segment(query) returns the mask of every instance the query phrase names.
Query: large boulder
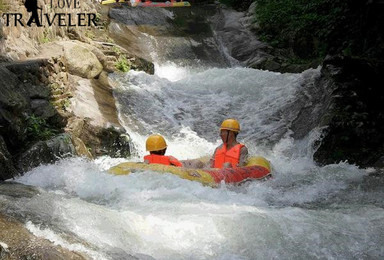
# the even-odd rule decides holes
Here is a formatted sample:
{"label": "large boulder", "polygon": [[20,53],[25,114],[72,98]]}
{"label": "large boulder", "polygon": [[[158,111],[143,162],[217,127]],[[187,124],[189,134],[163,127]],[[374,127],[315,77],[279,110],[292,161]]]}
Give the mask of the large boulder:
{"label": "large boulder", "polygon": [[21,172],[25,172],[29,170],[42,164],[48,164],[53,163],[59,159],[75,155],[75,148],[72,142],[70,134],[65,133],[56,136],[50,140],[44,141],[40,141],[36,143],[28,150],[21,154],[17,160],[17,166]]}
{"label": "large boulder", "polygon": [[[79,138],[86,146],[93,157],[101,156],[106,155],[113,157],[130,157],[130,137],[126,132],[123,127],[115,126],[99,126],[94,124],[89,119],[73,118],[68,123],[66,131],[72,134],[73,139],[77,140],[76,144]],[[87,154],[79,153],[79,149],[77,149],[78,154],[84,156],[91,157]]]}
{"label": "large boulder", "polygon": [[64,52],[64,56],[68,70],[72,74],[77,75],[84,78],[93,78],[99,75],[103,71],[103,66],[100,62],[96,56],[92,51],[81,44],[74,42],[64,42],[63,44]]}

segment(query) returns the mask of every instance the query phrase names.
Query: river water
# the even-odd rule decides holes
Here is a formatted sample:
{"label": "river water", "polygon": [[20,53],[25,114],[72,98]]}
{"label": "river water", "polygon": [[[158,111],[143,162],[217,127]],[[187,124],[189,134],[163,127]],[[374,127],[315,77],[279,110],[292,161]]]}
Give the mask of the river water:
{"label": "river water", "polygon": [[[116,87],[115,94],[120,120],[132,138],[132,159],[102,157],[94,161],[78,158],[64,159],[53,165],[45,165],[35,168],[15,181],[36,187],[39,193],[35,196],[14,198],[8,207],[9,213],[24,217],[28,229],[34,234],[48,239],[64,247],[84,253],[93,259],[295,259],[384,259],[384,195],[382,180],[370,175],[373,169],[361,169],[346,162],[323,166],[316,165],[312,158],[317,141],[321,139],[321,129],[313,127],[301,138],[294,138],[293,120],[300,116],[301,109],[309,104],[301,104],[299,99],[314,83],[320,72],[320,68],[309,70],[299,74],[284,74],[238,67],[217,67],[184,65],[171,61],[156,64],[155,75],[132,71],[125,74],[117,73],[110,76]],[[140,161],[145,153],[144,148],[145,138],[152,133],[161,133],[169,143],[167,153],[181,159],[191,159],[210,155],[219,143],[218,128],[222,119],[233,117],[240,121],[242,130],[238,139],[247,145],[251,154],[264,156],[272,162],[274,176],[271,180],[248,182],[240,186],[222,185],[215,189],[168,174],[159,174],[149,171],[134,173],[128,176],[112,176],[105,170],[122,161]],[[7,197],[0,197],[1,202],[7,202]]]}

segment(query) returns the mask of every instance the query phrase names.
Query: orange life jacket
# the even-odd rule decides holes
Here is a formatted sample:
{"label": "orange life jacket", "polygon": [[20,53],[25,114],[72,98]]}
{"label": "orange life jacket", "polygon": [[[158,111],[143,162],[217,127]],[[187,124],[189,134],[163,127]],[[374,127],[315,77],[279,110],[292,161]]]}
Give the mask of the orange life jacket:
{"label": "orange life jacket", "polygon": [[232,167],[236,168],[239,163],[240,159],[240,156],[241,148],[245,146],[242,144],[238,144],[231,148],[232,149],[227,150],[227,145],[223,144],[222,148],[216,150],[215,156],[214,159],[214,168],[222,168],[224,163],[228,163],[227,162],[231,163]]}
{"label": "orange life jacket", "polygon": [[144,156],[144,160],[146,160],[150,163],[148,164],[157,164],[170,165],[180,167],[182,167],[182,163],[172,156],[159,155],[153,154],[148,155]]}

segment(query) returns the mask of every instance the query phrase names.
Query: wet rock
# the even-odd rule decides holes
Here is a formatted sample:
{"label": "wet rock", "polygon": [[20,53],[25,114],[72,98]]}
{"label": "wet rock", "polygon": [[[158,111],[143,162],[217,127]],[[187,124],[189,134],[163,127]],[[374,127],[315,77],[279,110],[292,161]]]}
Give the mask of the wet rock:
{"label": "wet rock", "polygon": [[125,158],[129,157],[131,155],[130,150],[130,137],[125,132],[123,129],[109,128],[108,129],[104,129],[100,134],[106,138],[102,138],[101,147],[102,150],[107,154],[112,157],[121,158],[119,157]]}
{"label": "wet rock", "polygon": [[17,76],[7,69],[0,65],[0,104],[0,133],[7,145],[8,151],[12,154],[17,148],[22,146],[25,139],[26,139],[25,130],[25,123],[23,119],[23,112],[28,111],[28,95],[24,89],[23,84],[17,77]]}
{"label": "wet rock", "polygon": [[3,258],[0,257],[0,259],[10,260],[13,259],[72,259],[76,260],[85,259],[89,259],[77,252],[70,251],[60,246],[56,245],[45,239],[34,236],[26,229],[22,223],[18,222],[14,219],[0,214],[0,253]]}
{"label": "wet rock", "polygon": [[28,94],[29,98],[34,99],[43,99],[48,100],[50,96],[50,91],[49,87],[42,85],[34,85],[27,82],[25,83],[26,87],[26,90]]}
{"label": "wet rock", "polygon": [[65,129],[65,131],[71,133],[73,137],[78,137],[82,134],[85,122],[85,118],[73,117],[68,120],[68,123]]}
{"label": "wet rock", "polygon": [[71,134],[75,144],[77,155],[84,156],[91,158],[104,155],[108,155],[112,157],[130,157],[130,138],[122,126],[107,126],[95,125],[91,119],[87,118],[71,118],[66,128],[66,131]]}
{"label": "wet rock", "polygon": [[324,62],[322,69],[323,76],[330,80],[332,85],[333,91],[331,96],[332,100],[328,110],[324,117],[324,124],[328,126],[324,133],[324,137],[315,155],[315,160],[323,164],[336,163],[347,160],[349,163],[353,163],[364,167],[374,165],[384,154],[384,110],[382,109],[384,101],[384,95],[382,89],[382,74],[384,70],[384,65],[379,63],[374,64],[363,60],[348,58],[340,56],[328,57]]}
{"label": "wet rock", "polygon": [[[28,120],[34,112],[39,116],[44,116],[44,119],[51,119],[56,122],[58,119],[55,112],[48,101],[48,93],[46,89],[39,84],[31,84],[38,82],[38,76],[41,72],[41,65],[46,63],[42,60],[31,61],[11,63],[0,64],[0,85],[1,89],[0,94],[0,135],[2,136],[1,145],[2,155],[0,172],[2,171],[0,179],[11,178],[15,173],[14,162],[12,158],[23,150],[28,142],[26,140],[31,138],[28,131]],[[31,97],[38,98],[31,102]]]}
{"label": "wet rock", "polygon": [[8,245],[0,241],[0,259],[4,259],[9,257],[9,249]]}
{"label": "wet rock", "polygon": [[31,198],[40,193],[36,187],[35,187],[13,182],[2,182],[4,183],[0,183],[0,195],[3,195],[15,198]]}
{"label": "wet rock", "polygon": [[5,65],[8,70],[12,72],[19,77],[23,77],[24,79],[28,79],[28,73],[32,78],[40,69],[40,67],[48,65],[47,64],[47,60],[45,59],[33,59],[35,60],[19,61],[13,62],[6,64]]}
{"label": "wet rock", "polygon": [[[166,47],[157,58],[161,63],[171,59],[177,63],[180,62],[188,66],[188,64],[195,65],[195,61],[199,60],[205,64],[221,67],[227,66],[225,59],[217,46],[216,40],[209,20],[215,12],[215,6],[196,6],[192,8],[181,8],[177,10],[172,10],[172,14],[167,10],[157,10],[160,8],[153,8],[144,13],[137,10],[124,9],[111,11],[110,15],[113,19],[108,28],[110,36],[118,43],[127,50],[129,56],[134,57],[138,57],[150,61],[154,59],[147,50],[147,43],[143,43],[142,37],[136,37],[144,32],[145,34],[165,37],[157,37],[155,45],[161,48]],[[131,62],[133,69],[143,70],[152,74],[153,69],[153,65],[149,63],[145,62],[145,66]],[[156,20],[156,28],[150,24]],[[148,20],[145,16],[151,17]],[[133,24],[140,26],[131,26]],[[136,58],[136,62],[140,60]]]}
{"label": "wet rock", "polygon": [[373,165],[375,167],[379,168],[384,169],[384,155],[380,157]]}
{"label": "wet rock", "polygon": [[71,75],[69,78],[71,85],[73,89],[73,97],[71,100],[71,109],[76,117],[86,118],[90,118],[95,125],[102,126],[110,123],[118,125],[119,124],[115,102],[112,92],[112,89],[100,84],[96,81],[92,81],[88,79],[86,79]]}
{"label": "wet rock", "polygon": [[27,104],[27,100],[23,95],[24,91],[18,86],[23,85],[14,74],[4,67],[0,67],[0,77],[1,79],[0,84],[1,88],[0,95],[0,108],[3,108],[15,110],[20,110],[24,108]]}
{"label": "wet rock", "polygon": [[106,128],[94,125],[87,120],[86,119],[81,133],[79,137],[90,150],[93,156],[97,156],[108,155],[112,157],[130,157],[130,139],[128,135],[122,127],[113,127],[113,126]]}
{"label": "wet rock", "polygon": [[72,140],[75,147],[76,153],[77,155],[91,159],[93,159],[93,157],[92,155],[84,143],[80,138],[76,137],[75,136]]}
{"label": "wet rock", "polygon": [[163,26],[169,26],[169,19],[172,18],[173,13],[164,8],[152,8],[144,12],[136,8],[129,9],[123,8],[114,8],[110,10],[109,15],[111,18],[123,24],[130,25],[130,26],[135,25],[133,26],[141,25],[145,26],[146,25],[154,25],[158,27]]}
{"label": "wet rock", "polygon": [[153,75],[154,73],[154,64],[142,58],[136,57],[132,57],[134,58],[129,59],[131,63],[132,64],[131,69],[143,71],[149,74]]}
{"label": "wet rock", "polygon": [[34,115],[39,117],[43,119],[47,119],[52,117],[56,115],[56,112],[54,108],[50,102],[44,99],[33,99],[30,104],[31,106],[32,111]]}
{"label": "wet rock", "polygon": [[13,165],[11,154],[9,152],[2,136],[0,136],[0,182],[7,179],[11,178],[17,174],[17,172]]}
{"label": "wet rock", "polygon": [[20,156],[18,157],[17,162],[17,166],[21,172],[25,172],[29,170],[42,164],[48,164],[53,163],[59,159],[75,155],[75,149],[72,143],[70,135],[66,133],[57,136],[51,139],[46,141],[42,141],[38,142]]}
{"label": "wet rock", "polygon": [[227,50],[229,55],[245,66],[255,68],[259,68],[259,64],[261,60],[266,60],[272,57],[271,55],[266,52],[268,45],[258,40],[254,33],[250,31],[245,24],[247,24],[247,18],[245,14],[241,12],[237,12],[224,7],[219,9],[218,13],[212,19],[215,32],[219,41],[224,45]]}
{"label": "wet rock", "polygon": [[265,70],[272,71],[277,71],[281,68],[281,64],[277,62],[272,59],[269,58],[262,62],[258,63],[256,63],[252,64],[252,67],[254,67]]}

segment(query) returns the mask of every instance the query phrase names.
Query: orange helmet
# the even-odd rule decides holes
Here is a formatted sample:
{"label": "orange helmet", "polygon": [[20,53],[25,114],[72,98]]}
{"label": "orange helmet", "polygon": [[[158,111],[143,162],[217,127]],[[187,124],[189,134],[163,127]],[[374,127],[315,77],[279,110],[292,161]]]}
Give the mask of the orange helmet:
{"label": "orange helmet", "polygon": [[146,150],[149,151],[159,151],[164,149],[168,147],[167,146],[165,139],[160,135],[156,134],[149,136],[146,141]]}
{"label": "orange helmet", "polygon": [[234,119],[227,119],[223,121],[221,125],[220,130],[229,130],[235,132],[240,132],[240,125],[238,121]]}

